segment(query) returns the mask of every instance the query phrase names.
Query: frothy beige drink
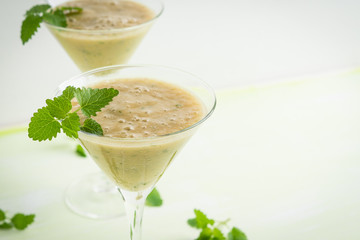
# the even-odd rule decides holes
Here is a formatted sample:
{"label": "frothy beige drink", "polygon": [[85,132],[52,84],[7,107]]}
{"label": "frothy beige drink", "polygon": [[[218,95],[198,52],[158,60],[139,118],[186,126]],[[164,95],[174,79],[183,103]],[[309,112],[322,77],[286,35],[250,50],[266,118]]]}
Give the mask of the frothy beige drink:
{"label": "frothy beige drink", "polygon": [[67,17],[68,28],[83,30],[105,30],[122,28],[135,26],[151,20],[154,16],[154,12],[142,5],[133,1],[123,0],[79,0],[75,1],[71,1],[61,5],[64,6],[78,7],[83,9],[81,14],[74,14]]}
{"label": "frothy beige drink", "polygon": [[[84,133],[79,133],[79,138],[101,169],[121,188],[131,191],[137,191],[146,189],[155,184],[164,172],[171,161],[192,134],[191,130],[181,134],[171,134],[187,128],[201,120],[205,113],[203,104],[192,94],[177,86],[159,81],[147,79],[123,79],[114,81],[107,81],[90,87],[97,88],[107,88],[111,87],[119,90],[119,95],[94,118],[103,128],[105,137],[99,137]],[[126,142],[121,138],[127,138]],[[76,103],[73,108],[77,108]],[[165,136],[160,138],[156,136]]]}
{"label": "frothy beige drink", "polygon": [[67,17],[68,28],[61,28],[47,24],[50,30],[80,69],[84,71],[104,66],[126,63],[133,53],[151,26],[151,20],[155,18],[155,14],[152,10],[141,4],[133,1],[125,0],[80,0],[63,3],[62,6],[79,7],[83,9],[81,13],[71,15]]}

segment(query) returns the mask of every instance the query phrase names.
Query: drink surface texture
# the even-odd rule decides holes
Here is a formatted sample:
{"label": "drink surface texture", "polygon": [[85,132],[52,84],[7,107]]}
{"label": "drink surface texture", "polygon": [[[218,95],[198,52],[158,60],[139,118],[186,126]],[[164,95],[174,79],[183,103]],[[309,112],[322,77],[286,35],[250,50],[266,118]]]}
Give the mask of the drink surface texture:
{"label": "drink surface texture", "polygon": [[[90,87],[97,88],[107,88],[111,87],[119,90],[119,95],[107,106],[93,118],[103,127],[104,137],[100,137],[80,132],[79,136],[80,140],[98,165],[120,188],[132,191],[141,191],[154,185],[164,172],[172,160],[193,133],[194,128],[181,133],[173,134],[191,126],[202,119],[205,113],[204,106],[195,96],[183,89],[174,85],[150,79],[124,79],[102,82]],[[74,110],[78,107],[74,102]]]}

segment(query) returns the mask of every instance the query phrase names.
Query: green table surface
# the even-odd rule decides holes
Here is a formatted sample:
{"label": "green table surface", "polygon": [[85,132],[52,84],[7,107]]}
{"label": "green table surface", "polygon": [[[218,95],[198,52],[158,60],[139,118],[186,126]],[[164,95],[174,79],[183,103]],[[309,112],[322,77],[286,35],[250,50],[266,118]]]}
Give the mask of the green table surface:
{"label": "green table surface", "polygon": [[[231,218],[230,224],[241,228],[251,240],[337,240],[341,239],[354,240],[360,239],[359,224],[360,220],[360,71],[350,73],[302,79],[269,85],[219,91],[217,108],[214,114],[189,142],[159,182],[158,187],[165,204],[159,208],[146,208],[143,223],[143,240],[189,240],[197,238],[197,231],[187,226],[186,220],[192,217],[194,208],[201,209],[213,218],[221,220]],[[27,139],[26,128],[1,130],[0,135],[0,207],[10,214],[20,212],[36,214],[35,222],[24,231],[0,230],[0,240],[61,240],[128,239],[127,219],[123,217],[107,220],[96,220],[78,216],[68,209],[64,203],[64,191],[72,181],[86,174],[99,171],[91,159],[78,157],[74,152],[75,142],[62,137],[55,141],[38,143]]]}

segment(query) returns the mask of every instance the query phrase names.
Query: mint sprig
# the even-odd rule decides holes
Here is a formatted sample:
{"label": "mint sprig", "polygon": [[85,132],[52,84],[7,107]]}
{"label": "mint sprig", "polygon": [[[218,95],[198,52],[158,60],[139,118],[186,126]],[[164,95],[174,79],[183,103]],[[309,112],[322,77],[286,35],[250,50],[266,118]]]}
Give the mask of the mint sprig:
{"label": "mint sprig", "polygon": [[77,155],[81,157],[85,157],[87,156],[85,151],[81,145],[77,144],[75,151]]}
{"label": "mint sprig", "polygon": [[36,33],[39,28],[41,23],[44,21],[50,24],[61,27],[67,27],[66,16],[74,14],[82,13],[82,9],[78,7],[61,7],[53,9],[51,7],[49,4],[41,4],[34,6],[25,13],[25,18],[22,23],[21,30],[21,38],[23,45],[30,40],[35,33]]}
{"label": "mint sprig", "polygon": [[[80,130],[99,135],[103,135],[103,131],[100,125],[94,120],[90,118],[96,115],[100,110],[111,102],[114,97],[118,95],[119,91],[112,88],[97,89],[87,88],[75,88],[71,86],[68,86],[61,95],[52,99],[47,99],[46,102],[47,106],[40,108],[33,115],[29,124],[28,132],[28,136],[34,140],[38,141],[49,140],[56,137],[62,131],[69,137],[74,138],[78,138],[78,131]],[[79,108],[72,112],[72,106],[71,101],[75,96],[80,106]],[[81,111],[87,118],[81,127],[80,118],[76,112]]]}
{"label": "mint sprig", "polygon": [[201,230],[199,236],[195,240],[247,240],[246,236],[239,228],[233,227],[226,236],[222,231],[222,227],[227,226],[229,220],[221,221],[216,221],[207,217],[201,210],[194,209],[195,217],[187,220],[188,225],[194,228]]}
{"label": "mint sprig", "polygon": [[151,193],[147,196],[146,200],[145,205],[151,207],[158,207],[162,206],[163,202],[163,201],[158,190],[155,188],[154,188]]}
{"label": "mint sprig", "polygon": [[6,230],[7,229],[15,228],[18,230],[23,230],[27,228],[30,224],[34,222],[35,216],[36,215],[32,214],[26,215],[22,213],[18,213],[13,216],[10,218],[7,217],[4,211],[0,209],[0,229]]}

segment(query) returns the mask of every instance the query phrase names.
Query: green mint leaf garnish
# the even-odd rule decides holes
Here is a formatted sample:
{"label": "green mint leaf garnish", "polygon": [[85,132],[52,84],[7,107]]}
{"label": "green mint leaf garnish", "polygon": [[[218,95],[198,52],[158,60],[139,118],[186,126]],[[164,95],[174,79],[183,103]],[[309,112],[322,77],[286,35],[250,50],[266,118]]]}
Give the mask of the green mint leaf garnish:
{"label": "green mint leaf garnish", "polygon": [[194,210],[195,216],[195,218],[192,218],[187,221],[188,225],[189,225],[194,228],[200,229],[201,231],[197,239],[195,240],[247,240],[247,238],[245,234],[239,229],[235,227],[233,227],[227,235],[227,239],[225,236],[226,236],[221,230],[225,224],[226,226],[229,220],[230,219],[223,221],[216,221],[207,217],[202,211],[196,209]]}
{"label": "green mint leaf garnish", "polygon": [[0,221],[2,221],[6,219],[6,215],[5,212],[0,209]]}
{"label": "green mint leaf garnish", "polygon": [[62,122],[61,124],[64,132],[68,137],[73,138],[78,138],[78,132],[80,129],[80,118],[76,112],[72,112],[74,113],[69,113]]}
{"label": "green mint leaf garnish", "polygon": [[155,187],[146,199],[146,203],[145,201],[146,206],[154,207],[158,207],[162,205],[163,203],[163,201],[158,190]]}
{"label": "green mint leaf garnish", "polygon": [[111,88],[109,89],[98,89],[84,88],[80,88],[82,89],[77,89],[75,92],[75,96],[77,99],[81,107],[81,110],[84,115],[88,117],[95,116],[98,111],[105,106],[112,100],[114,96],[118,95],[119,91]]}
{"label": "green mint leaf garnish", "polygon": [[52,9],[50,5],[46,4],[34,5],[30,10],[26,11],[24,20],[21,27],[21,35],[20,35],[23,45],[31,39],[31,38],[37,31],[40,26],[40,23],[44,21],[50,24],[61,27],[67,27],[66,15],[77,14],[83,11],[82,9],[77,7],[63,7]]}
{"label": "green mint leaf garnish", "polygon": [[[85,112],[95,116],[98,111],[109,103],[119,93],[116,89],[108,88],[100,89],[82,88],[81,89],[70,86],[64,90],[62,95],[54,98],[54,99],[46,99],[47,106],[39,109],[33,116],[29,125],[28,132],[28,136],[34,140],[42,141],[45,140],[50,140],[63,130],[66,135],[72,138],[78,138],[78,131],[80,130],[99,135],[103,135],[103,131],[100,125],[95,120],[88,118],[84,121],[84,125],[80,127],[80,119],[77,113],[79,111]],[[72,106],[71,101],[74,96],[77,98],[80,106],[75,112],[72,112]]]}
{"label": "green mint leaf garnish", "polygon": [[103,135],[103,131],[100,125],[94,120],[90,118],[89,118],[84,121],[84,125],[81,127],[79,128],[83,131],[97,135]]}
{"label": "green mint leaf garnish", "polygon": [[76,90],[76,88],[72,86],[68,86],[62,93],[62,96],[69,100],[70,101],[74,98],[74,94]]}
{"label": "green mint leaf garnish", "polygon": [[31,8],[31,9],[26,12],[25,16],[34,15],[39,15],[45,12],[52,7],[48,4],[39,4],[41,5],[36,5]]}
{"label": "green mint leaf garnish", "polygon": [[78,144],[76,148],[76,151],[75,151],[78,155],[82,157],[86,157],[86,153],[82,146]]}
{"label": "green mint leaf garnish", "polygon": [[15,215],[11,218],[11,221],[15,228],[19,230],[24,230],[29,224],[33,223],[35,216],[34,214],[29,215],[21,214],[23,213],[19,213]]}
{"label": "green mint leaf garnish", "polygon": [[43,20],[41,16],[35,15],[28,15],[22,23],[21,30],[21,39],[23,44],[24,44],[31,39],[31,38],[37,31],[40,26],[40,24]]}
{"label": "green mint leaf garnish", "polygon": [[61,125],[58,120],[55,119],[51,114],[47,107],[43,107],[36,112],[31,119],[28,130],[28,136],[34,140],[40,141],[47,140],[51,140],[52,138],[57,136],[57,134],[61,132]]}
{"label": "green mint leaf garnish", "polygon": [[67,27],[66,17],[62,10],[56,9],[58,10],[48,12],[44,12],[43,15],[43,20],[48,23],[52,25],[58,26],[61,27]]}
{"label": "green mint leaf garnish", "polygon": [[63,96],[58,96],[60,97],[55,97],[53,100],[49,99],[46,100],[47,108],[51,115],[52,116],[59,119],[64,119],[68,113],[72,108],[72,105],[68,98]]}
{"label": "green mint leaf garnish", "polygon": [[228,240],[247,240],[247,238],[245,234],[239,229],[235,227],[234,226],[228,234]]}

